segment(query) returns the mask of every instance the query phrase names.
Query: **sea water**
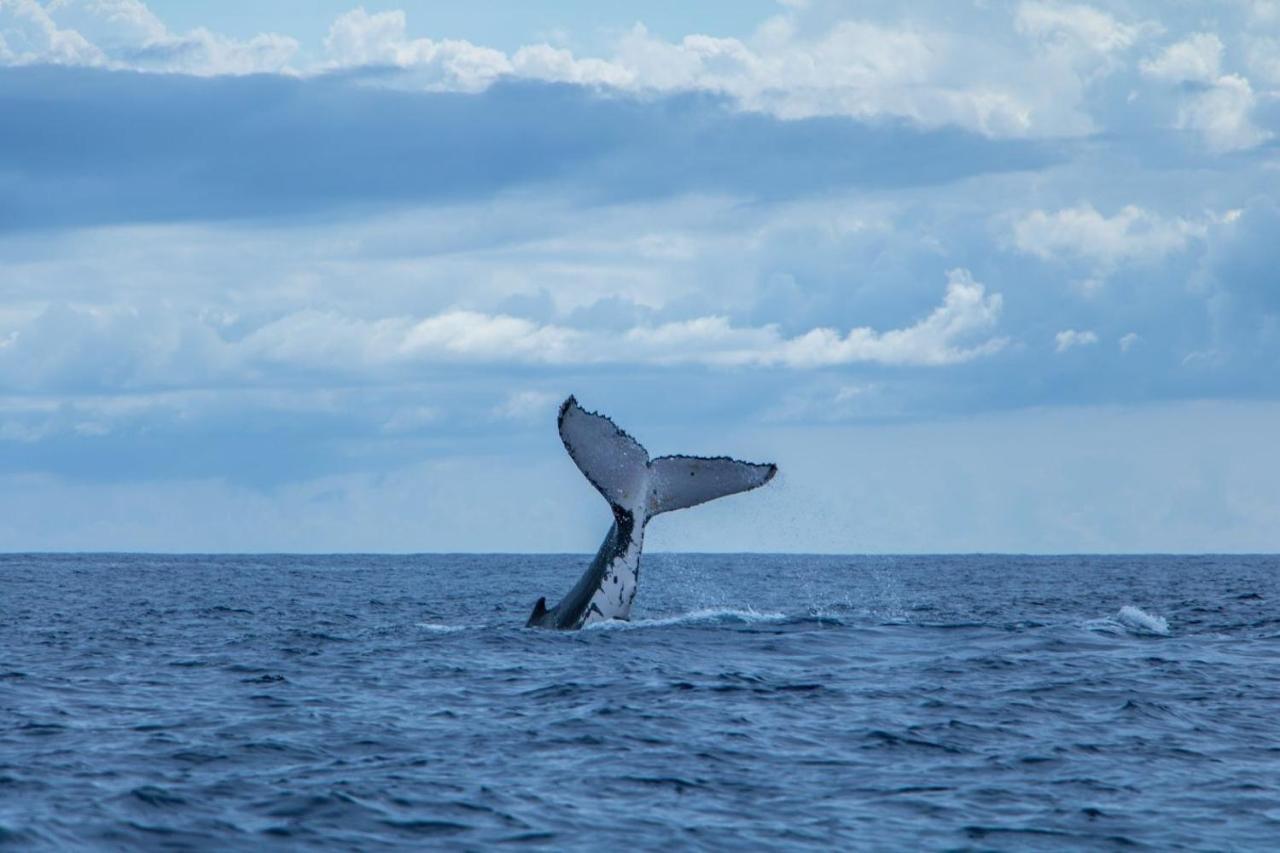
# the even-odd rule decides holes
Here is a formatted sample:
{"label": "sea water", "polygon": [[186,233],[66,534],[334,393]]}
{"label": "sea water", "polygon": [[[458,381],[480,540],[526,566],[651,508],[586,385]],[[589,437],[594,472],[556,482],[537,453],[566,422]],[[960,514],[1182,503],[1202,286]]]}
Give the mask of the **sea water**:
{"label": "sea water", "polygon": [[564,633],[524,629],[524,620],[540,594],[557,601],[585,567],[587,556],[12,556],[0,557],[0,844],[18,848],[472,848],[521,843],[557,849],[692,848],[1058,849],[1116,847],[1274,849],[1280,842],[1280,559],[1273,557],[869,557],[646,555],[633,620]]}

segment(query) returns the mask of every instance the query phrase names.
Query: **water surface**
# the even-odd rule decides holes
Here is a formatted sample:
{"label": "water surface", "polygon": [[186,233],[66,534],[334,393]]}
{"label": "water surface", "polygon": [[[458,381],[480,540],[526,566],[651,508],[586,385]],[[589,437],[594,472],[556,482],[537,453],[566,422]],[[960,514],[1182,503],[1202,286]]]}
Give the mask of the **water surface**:
{"label": "water surface", "polygon": [[586,564],[586,556],[12,556],[0,557],[0,843],[19,848],[362,848],[531,844],[560,849],[632,846],[1041,849],[1067,847],[1270,848],[1280,829],[1280,557],[860,557],[645,555],[634,621],[561,634],[521,628],[536,597],[559,598]]}

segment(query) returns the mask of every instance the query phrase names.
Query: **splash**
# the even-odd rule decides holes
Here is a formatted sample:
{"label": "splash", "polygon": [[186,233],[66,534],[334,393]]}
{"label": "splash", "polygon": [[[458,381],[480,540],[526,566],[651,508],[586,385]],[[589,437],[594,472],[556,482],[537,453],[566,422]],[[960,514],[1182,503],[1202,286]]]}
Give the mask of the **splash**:
{"label": "splash", "polygon": [[583,630],[621,630],[660,627],[675,625],[707,623],[752,623],[784,621],[788,618],[786,614],[770,612],[759,612],[752,609],[720,608],[705,608],[681,614],[627,621],[614,620],[592,623]]}
{"label": "splash", "polygon": [[1137,607],[1130,605],[1125,605],[1118,612],[1116,619],[1121,625],[1131,632],[1141,634],[1151,634],[1163,636],[1168,636],[1169,632],[1167,620],[1161,616],[1149,614]]}

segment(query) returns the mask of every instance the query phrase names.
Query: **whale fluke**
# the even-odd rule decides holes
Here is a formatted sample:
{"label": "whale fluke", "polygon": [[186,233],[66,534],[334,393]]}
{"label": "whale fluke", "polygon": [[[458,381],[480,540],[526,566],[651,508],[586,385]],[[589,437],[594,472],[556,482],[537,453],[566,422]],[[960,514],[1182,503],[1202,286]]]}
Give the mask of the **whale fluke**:
{"label": "whale fluke", "polygon": [[649,516],[669,511],[691,507],[716,498],[754,489],[767,483],[776,473],[777,465],[750,463],[726,457],[700,457],[676,455],[652,459],[649,507]]}
{"label": "whale fluke", "polygon": [[610,504],[615,520],[590,567],[561,602],[549,610],[543,597],[535,606],[526,626],[576,629],[595,621],[628,618],[636,591],[644,528],[652,516],[762,486],[775,476],[777,465],[745,462],[726,457],[667,456],[652,460],[643,446],[604,415],[583,410],[572,395],[559,408],[558,427],[563,444],[578,468]]}

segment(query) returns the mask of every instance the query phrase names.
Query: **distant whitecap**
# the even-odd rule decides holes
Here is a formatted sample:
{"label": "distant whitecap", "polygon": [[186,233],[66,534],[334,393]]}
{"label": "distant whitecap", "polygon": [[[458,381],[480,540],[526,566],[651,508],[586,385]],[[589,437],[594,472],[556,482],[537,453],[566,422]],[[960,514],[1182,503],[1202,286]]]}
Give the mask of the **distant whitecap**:
{"label": "distant whitecap", "polygon": [[470,626],[462,625],[452,625],[433,623],[416,623],[417,628],[439,633],[451,633],[465,630]]}

